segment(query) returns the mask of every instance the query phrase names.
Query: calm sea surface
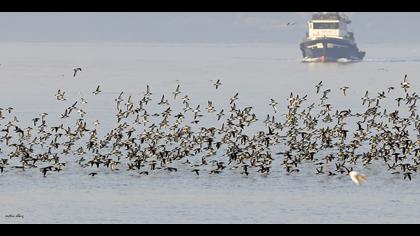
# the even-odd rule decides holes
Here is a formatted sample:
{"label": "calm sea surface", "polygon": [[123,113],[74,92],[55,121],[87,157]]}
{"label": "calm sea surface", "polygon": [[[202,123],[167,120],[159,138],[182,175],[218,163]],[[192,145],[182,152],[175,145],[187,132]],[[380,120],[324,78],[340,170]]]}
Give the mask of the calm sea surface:
{"label": "calm sea surface", "polygon": [[[394,85],[398,89],[404,74],[408,74],[412,92],[420,92],[420,45],[358,45],[367,52],[364,62],[348,64],[306,64],[300,62],[301,56],[297,45],[271,44],[184,44],[88,43],[0,43],[0,108],[14,107],[13,113],[22,124],[31,124],[31,119],[43,112],[48,113],[48,123],[57,124],[64,109],[82,96],[87,99],[85,120],[91,123],[100,119],[102,129],[112,129],[115,124],[115,99],[121,91],[138,99],[149,84],[153,94],[153,102],[157,103],[164,93],[169,99],[179,83],[182,95],[189,94],[191,108],[199,104],[205,109],[208,100],[212,100],[216,108],[229,108],[229,98],[239,91],[239,106],[252,106],[261,122],[272,109],[269,105],[271,97],[279,102],[279,113],[286,111],[287,99],[291,92],[303,95],[308,94],[308,100],[315,99],[315,85],[322,80],[326,88],[332,89],[330,99],[335,109],[360,109],[360,99],[368,89],[373,95]],[[239,171],[228,171],[215,176],[204,173],[199,176],[181,167],[178,172],[156,172],[144,177],[123,170],[114,172],[103,170],[95,177],[88,176],[89,171],[70,165],[62,171],[43,178],[39,170],[18,171],[10,170],[0,175],[0,223],[420,223],[420,178],[416,175],[411,182],[391,175],[382,166],[374,166],[359,170],[369,176],[368,182],[361,186],[355,185],[348,176],[316,176],[313,168],[289,175],[281,168],[275,168],[267,177],[255,172],[243,177]],[[65,91],[66,102],[58,102],[54,96],[58,89]],[[211,80],[221,79],[222,86],[215,91]],[[348,95],[344,97],[339,90],[343,86],[349,86]],[[103,92],[96,97],[92,94],[98,84]],[[73,79],[74,67],[81,67],[82,71]],[[273,166],[279,167],[281,163],[273,161]],[[5,153],[0,153],[0,158],[5,158]]]}

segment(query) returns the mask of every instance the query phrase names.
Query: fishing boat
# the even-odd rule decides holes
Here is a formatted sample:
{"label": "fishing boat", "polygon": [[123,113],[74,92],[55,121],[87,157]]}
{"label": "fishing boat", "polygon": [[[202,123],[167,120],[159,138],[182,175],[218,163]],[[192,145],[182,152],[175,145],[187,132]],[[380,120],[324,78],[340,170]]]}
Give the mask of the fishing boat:
{"label": "fishing boat", "polygon": [[312,18],[308,22],[308,30],[305,39],[300,43],[300,47],[303,57],[303,62],[348,62],[359,61],[363,59],[366,53],[359,50],[355,41],[354,34],[353,32],[349,31],[347,27],[351,22],[348,17],[337,12],[316,12],[312,14]]}

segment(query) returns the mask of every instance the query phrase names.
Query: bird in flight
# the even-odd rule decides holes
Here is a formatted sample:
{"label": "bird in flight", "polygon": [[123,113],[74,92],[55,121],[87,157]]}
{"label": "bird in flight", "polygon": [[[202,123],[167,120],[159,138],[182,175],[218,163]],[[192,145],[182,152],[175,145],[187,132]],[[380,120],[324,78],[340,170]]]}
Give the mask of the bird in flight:
{"label": "bird in flight", "polygon": [[358,185],[359,185],[364,182],[367,181],[367,176],[364,175],[355,171],[351,171],[350,173],[349,171],[349,175],[352,181]]}
{"label": "bird in flight", "polygon": [[174,98],[175,100],[177,96],[181,93],[180,89],[180,85],[178,84],[176,90],[172,93],[174,94]]}
{"label": "bird in flight", "polygon": [[269,105],[273,107],[275,114],[277,111],[277,107],[275,106],[279,103],[277,102],[273,99],[271,97],[271,103]]}
{"label": "bird in flight", "polygon": [[79,67],[77,68],[72,69],[74,70],[73,78],[74,77],[75,77],[78,71],[82,71],[83,70]]}
{"label": "bird in flight", "polygon": [[341,87],[340,90],[342,90],[344,95],[345,97],[346,95],[346,90],[350,88],[347,86],[343,86],[345,87]]}
{"label": "bird in flight", "polygon": [[214,85],[217,90],[218,88],[221,84],[220,79],[216,81],[213,85]]}
{"label": "bird in flight", "polygon": [[410,89],[410,85],[408,81],[407,80],[407,74],[405,74],[404,79],[404,80],[405,81],[401,82],[401,86],[404,90],[406,93],[409,87]]}
{"label": "bird in flight", "polygon": [[100,93],[101,92],[100,87],[100,86],[99,84],[94,92],[91,92],[96,95]]}
{"label": "bird in flight", "polygon": [[320,81],[316,86],[317,91],[317,95],[319,93],[320,89],[323,85],[322,81]]}

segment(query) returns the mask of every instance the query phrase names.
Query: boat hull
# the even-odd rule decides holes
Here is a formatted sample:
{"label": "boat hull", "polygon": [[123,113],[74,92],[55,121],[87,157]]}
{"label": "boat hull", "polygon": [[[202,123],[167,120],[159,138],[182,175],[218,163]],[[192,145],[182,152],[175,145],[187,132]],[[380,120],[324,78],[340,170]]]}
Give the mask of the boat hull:
{"label": "boat hull", "polygon": [[322,39],[311,40],[307,40],[301,43],[300,46],[301,51],[304,58],[303,62],[330,62],[351,61],[359,61],[363,59],[365,55],[365,52],[361,51],[357,48],[356,44],[351,41],[342,39],[332,38],[320,38]]}

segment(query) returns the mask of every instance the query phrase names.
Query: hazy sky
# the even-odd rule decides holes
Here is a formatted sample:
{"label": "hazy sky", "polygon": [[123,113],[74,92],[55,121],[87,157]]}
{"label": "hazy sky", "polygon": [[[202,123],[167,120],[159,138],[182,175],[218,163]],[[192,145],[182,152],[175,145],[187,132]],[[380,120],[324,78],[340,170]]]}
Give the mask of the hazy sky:
{"label": "hazy sky", "polygon": [[[0,41],[120,41],[156,42],[179,43],[204,43],[271,42],[279,42],[292,43],[299,42],[306,33],[306,22],[312,13],[277,12],[273,13],[242,13],[238,12],[228,13],[140,13],[103,13],[99,12],[89,13],[71,13],[67,12],[57,13],[27,12],[23,13],[4,12],[0,14]],[[356,42],[361,43],[405,43],[420,42],[420,35],[418,31],[420,19],[420,13],[385,13],[353,12],[348,14],[353,22],[349,26],[355,32]],[[285,25],[289,22],[296,22],[295,26],[289,27]]]}

